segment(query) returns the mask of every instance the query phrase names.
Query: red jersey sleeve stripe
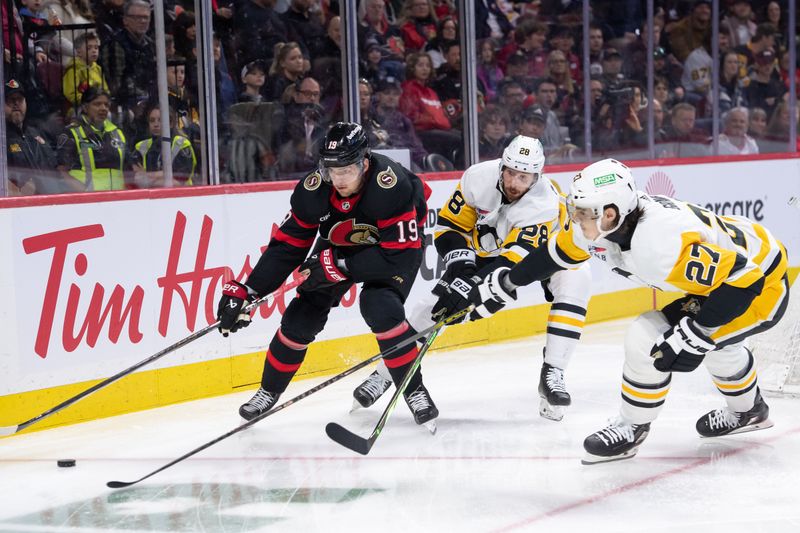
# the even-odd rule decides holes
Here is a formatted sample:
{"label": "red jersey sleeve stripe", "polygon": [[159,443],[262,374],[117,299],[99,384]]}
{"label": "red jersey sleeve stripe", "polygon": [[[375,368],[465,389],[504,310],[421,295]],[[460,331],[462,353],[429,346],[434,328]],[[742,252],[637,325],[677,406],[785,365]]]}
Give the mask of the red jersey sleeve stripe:
{"label": "red jersey sleeve stripe", "polygon": [[377,221],[378,228],[383,229],[391,226],[401,221],[406,221],[415,220],[416,211],[412,210],[400,215],[389,219],[381,219]]}
{"label": "red jersey sleeve stripe", "polygon": [[293,219],[300,227],[307,229],[315,229],[319,227],[319,224],[313,224],[305,222],[301,220],[297,217],[293,211],[292,212],[291,214]]}
{"label": "red jersey sleeve stripe", "polygon": [[278,229],[274,232],[273,238],[299,248],[309,248],[313,245],[314,239],[313,237],[309,239],[300,239],[289,235],[285,233],[282,230]]}

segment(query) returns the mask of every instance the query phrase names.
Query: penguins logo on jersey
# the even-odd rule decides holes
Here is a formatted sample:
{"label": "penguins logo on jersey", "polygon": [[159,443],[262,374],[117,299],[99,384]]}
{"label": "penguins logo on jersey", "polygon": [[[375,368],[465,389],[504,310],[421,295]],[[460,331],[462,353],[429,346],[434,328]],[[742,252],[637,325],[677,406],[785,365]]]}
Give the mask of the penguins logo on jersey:
{"label": "penguins logo on jersey", "polygon": [[305,189],[309,191],[313,191],[319,188],[322,182],[322,179],[319,172],[313,172],[305,178],[303,184]]}
{"label": "penguins logo on jersey", "polygon": [[349,219],[337,223],[332,227],[328,235],[328,239],[332,245],[341,246],[373,245],[379,243],[379,233],[377,228],[368,224],[356,223],[354,219]]}
{"label": "penguins logo on jersey", "polygon": [[385,189],[389,189],[395,186],[398,178],[394,172],[391,167],[387,167],[386,170],[379,172],[376,177],[379,186]]}

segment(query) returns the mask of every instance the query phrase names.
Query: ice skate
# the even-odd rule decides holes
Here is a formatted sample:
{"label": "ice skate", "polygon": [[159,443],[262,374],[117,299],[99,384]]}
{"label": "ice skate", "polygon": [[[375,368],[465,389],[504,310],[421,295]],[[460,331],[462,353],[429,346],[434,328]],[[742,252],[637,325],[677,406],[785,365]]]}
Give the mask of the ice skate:
{"label": "ice skate", "polygon": [[538,390],[541,399],[539,409],[539,414],[544,418],[555,421],[560,421],[563,417],[567,406],[571,405],[571,398],[565,387],[564,378],[562,369],[543,363],[541,370],[539,386]]}
{"label": "ice skate", "polygon": [[769,428],[775,424],[769,419],[769,407],[758,392],[753,408],[745,412],[733,412],[727,406],[710,412],[698,419],[696,426],[697,432],[703,437],[717,437]]}
{"label": "ice skate", "polygon": [[366,380],[361,383],[353,392],[354,401],[350,413],[360,408],[367,408],[371,406],[387,391],[391,384],[391,380],[386,379],[376,370],[369,375]]}
{"label": "ice skate", "polygon": [[581,464],[589,465],[604,462],[616,461],[635,457],[639,447],[649,433],[650,423],[640,424],[631,424],[619,419],[614,419],[607,427],[588,436],[584,441],[584,448],[587,453]]}
{"label": "ice skate", "polygon": [[266,412],[274,406],[280,396],[280,393],[269,392],[260,387],[252,398],[240,406],[239,413],[244,420],[249,421]]}
{"label": "ice skate", "polygon": [[435,419],[440,415],[438,410],[424,385],[420,384],[416,389],[410,392],[405,392],[404,397],[414,417],[415,422],[419,425],[424,425],[433,435],[437,431]]}

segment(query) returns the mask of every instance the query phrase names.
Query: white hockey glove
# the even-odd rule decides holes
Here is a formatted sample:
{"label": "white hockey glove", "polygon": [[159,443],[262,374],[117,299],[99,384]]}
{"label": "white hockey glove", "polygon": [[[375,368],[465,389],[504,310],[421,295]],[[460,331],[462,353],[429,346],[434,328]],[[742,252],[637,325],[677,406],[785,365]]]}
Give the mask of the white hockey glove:
{"label": "white hockey glove", "polygon": [[663,372],[673,371],[682,372],[690,372],[696,369],[704,359],[706,353],[714,349],[715,345],[714,341],[700,330],[696,323],[690,317],[683,317],[678,323],[659,337],[651,350],[651,355],[654,359],[654,367]]}
{"label": "white hockey glove", "polygon": [[477,290],[472,291],[469,303],[474,304],[475,308],[470,314],[470,320],[477,320],[483,318],[487,318],[501,309],[508,303],[517,299],[516,289],[508,290],[503,284],[503,280],[510,269],[506,267],[501,267],[491,272],[477,287]]}

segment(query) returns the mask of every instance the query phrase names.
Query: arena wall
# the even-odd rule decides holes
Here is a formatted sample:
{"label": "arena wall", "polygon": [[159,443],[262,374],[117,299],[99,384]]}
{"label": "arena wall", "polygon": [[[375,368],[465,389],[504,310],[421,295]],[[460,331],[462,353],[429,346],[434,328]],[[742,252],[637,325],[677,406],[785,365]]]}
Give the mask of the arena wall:
{"label": "arena wall", "polygon": [[[288,209],[292,183],[263,184],[6,199],[0,199],[0,278],[4,297],[0,303],[0,376],[0,426],[20,423],[213,322],[221,281],[232,275],[242,277],[249,272]],[[260,308],[252,326],[226,339],[214,332],[167,356],[31,428],[35,430],[251,388],[259,382],[264,351],[293,292],[289,292],[271,305]],[[745,215],[763,224],[786,244],[794,275],[800,266],[800,210],[787,204],[789,197],[800,197],[800,157],[791,156],[631,162],[639,188],[653,194],[665,194],[696,203],[721,214]],[[358,290],[349,292],[310,351],[298,379],[335,373],[379,351],[358,311]],[[449,328],[435,344],[438,350],[532,335],[544,331],[548,307],[539,286],[522,289],[517,304],[488,320]],[[594,294],[589,305],[589,323],[628,316],[659,306],[675,296],[638,287],[593,262]],[[442,268],[431,243],[430,224],[426,232],[426,257],[407,306],[429,291]],[[433,192],[428,219],[431,223],[461,173],[428,175]],[[548,167],[548,175],[566,189],[579,166]]]}

